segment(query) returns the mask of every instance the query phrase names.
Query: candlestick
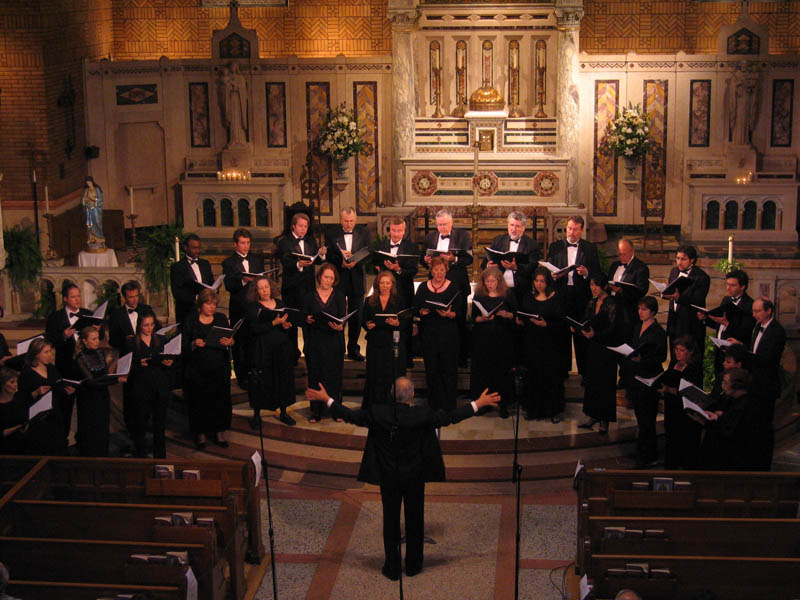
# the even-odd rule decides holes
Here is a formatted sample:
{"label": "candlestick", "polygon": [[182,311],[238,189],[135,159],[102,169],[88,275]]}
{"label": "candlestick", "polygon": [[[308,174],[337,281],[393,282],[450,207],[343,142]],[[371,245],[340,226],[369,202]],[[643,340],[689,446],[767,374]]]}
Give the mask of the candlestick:
{"label": "candlestick", "polygon": [[44,189],[45,193],[46,211],[47,215],[48,214],[50,213],[49,196],[48,187],[46,184]]}
{"label": "candlestick", "polygon": [[732,263],[733,261],[733,247],[734,235],[733,237],[732,235],[728,237],[728,263]]}
{"label": "candlestick", "polygon": [[134,210],[134,190],[133,185],[129,186],[129,192],[130,210],[130,214],[133,215],[135,211]]}
{"label": "candlestick", "polygon": [[180,260],[179,245],[179,240],[178,236],[174,236],[175,254],[175,262],[177,262]]}

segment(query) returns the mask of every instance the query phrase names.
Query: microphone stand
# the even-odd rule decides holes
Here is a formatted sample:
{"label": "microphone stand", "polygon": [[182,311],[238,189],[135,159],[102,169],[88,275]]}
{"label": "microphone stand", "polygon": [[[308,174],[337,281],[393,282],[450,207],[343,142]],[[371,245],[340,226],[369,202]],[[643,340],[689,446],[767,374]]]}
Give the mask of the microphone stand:
{"label": "microphone stand", "polygon": [[[393,353],[392,368],[393,380],[392,391],[394,407],[394,423],[393,430],[391,434],[393,438],[399,428],[399,424],[397,418],[397,393],[396,389],[397,373],[397,362],[399,359],[399,350],[400,330],[392,331],[393,339]],[[402,546],[403,536],[398,536],[397,550],[400,561],[399,577],[398,581],[399,587],[399,599],[404,600],[402,558]],[[399,480],[399,459],[395,455],[395,472]]]}
{"label": "microphone stand", "polygon": [[524,372],[523,367],[516,367],[513,369],[514,377],[514,388],[516,400],[516,406],[514,423],[513,427],[514,433],[514,448],[512,474],[512,482],[515,483],[516,491],[516,519],[515,550],[515,584],[514,599],[517,600],[519,596],[520,551],[521,530],[521,520],[520,516],[521,506],[521,480],[522,468],[519,463],[518,456],[519,425],[520,421],[520,409],[522,398],[521,390],[523,383]]}
{"label": "microphone stand", "polygon": [[273,522],[271,506],[270,487],[268,475],[268,463],[264,451],[264,443],[261,411],[260,406],[257,411],[257,419],[259,427],[259,434],[261,454],[261,459],[262,473],[264,480],[266,491],[266,500],[268,511],[268,532],[272,573],[273,593],[273,599],[277,600],[278,596],[276,566]]}

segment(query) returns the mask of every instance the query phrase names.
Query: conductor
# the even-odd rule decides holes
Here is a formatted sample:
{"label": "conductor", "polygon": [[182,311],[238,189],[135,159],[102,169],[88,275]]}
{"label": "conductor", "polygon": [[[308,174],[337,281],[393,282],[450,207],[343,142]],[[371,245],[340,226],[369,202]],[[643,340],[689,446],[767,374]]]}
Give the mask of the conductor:
{"label": "conductor", "polygon": [[496,406],[500,400],[499,394],[485,390],[477,400],[449,412],[416,405],[414,401],[414,385],[408,377],[400,377],[395,382],[396,404],[372,404],[367,409],[352,410],[334,402],[320,383],[320,390],[306,389],[306,400],[326,401],[335,416],[351,423],[369,428],[364,452],[357,479],[380,486],[383,509],[383,530],[385,557],[382,574],[390,580],[399,580],[401,561],[399,548],[400,536],[400,507],[403,502],[406,527],[406,576],[413,576],[421,572],[423,565],[424,517],[424,483],[431,481],[445,481],[445,471],[441,451],[435,429],[459,422],[474,415],[484,406]]}

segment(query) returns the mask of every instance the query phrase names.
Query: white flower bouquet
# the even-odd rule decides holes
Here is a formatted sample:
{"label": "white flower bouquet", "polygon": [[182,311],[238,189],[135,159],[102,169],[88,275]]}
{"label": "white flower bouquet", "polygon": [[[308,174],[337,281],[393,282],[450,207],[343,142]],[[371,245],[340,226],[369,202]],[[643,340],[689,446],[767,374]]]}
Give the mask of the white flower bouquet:
{"label": "white flower bouquet", "polygon": [[327,156],[336,161],[344,161],[354,156],[370,154],[373,150],[371,145],[365,141],[356,121],[354,118],[353,111],[347,110],[344,103],[333,110],[329,110],[319,131],[319,136],[314,147],[318,154]]}
{"label": "white flower bouquet", "polygon": [[602,148],[606,153],[633,159],[643,157],[652,146],[652,141],[648,138],[649,128],[649,119],[638,104],[634,106],[629,103],[628,107],[606,128],[605,135],[601,143]]}

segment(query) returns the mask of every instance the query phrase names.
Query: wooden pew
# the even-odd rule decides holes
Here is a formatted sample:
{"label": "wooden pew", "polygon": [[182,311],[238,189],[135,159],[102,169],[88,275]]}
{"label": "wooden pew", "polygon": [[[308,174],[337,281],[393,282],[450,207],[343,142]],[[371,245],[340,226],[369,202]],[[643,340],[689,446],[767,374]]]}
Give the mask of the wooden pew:
{"label": "wooden pew", "polygon": [[[706,589],[713,591],[720,600],[793,600],[800,597],[800,558],[772,558],[745,556],[717,557],[697,556],[627,555],[598,554],[592,556],[589,562],[589,570],[597,574],[593,581],[595,596],[599,598],[612,598],[620,589],[631,588],[648,600],[688,600],[697,590]],[[668,579],[606,576],[608,569],[623,568],[626,563],[647,563],[650,568],[668,568],[673,576]]]}
{"label": "wooden pew", "polygon": [[[634,471],[595,469],[583,469],[578,475],[578,513],[577,568],[579,573],[584,573],[584,548],[591,516],[650,516],[740,518],[797,518],[800,501],[800,473],[688,471]],[[633,490],[633,482],[652,482],[654,477],[669,477],[676,481],[690,481],[690,489],[671,491]]]}
{"label": "wooden pew", "polygon": [[47,578],[54,581],[116,583],[179,586],[186,580],[188,566],[132,563],[130,559],[131,554],[163,554],[169,551],[202,552],[203,544],[197,544],[70,539],[28,538],[2,536],[0,540],[0,559],[17,579],[37,581]]}
{"label": "wooden pew", "polygon": [[[12,525],[3,528],[3,534],[11,537],[70,538],[125,541],[134,540],[151,542],[201,544],[203,551],[189,551],[190,563],[198,579],[199,598],[207,600],[223,600],[227,596],[226,567],[237,559],[236,550],[240,546],[232,536],[237,527],[226,509],[207,510],[203,507],[181,506],[179,511],[174,505],[153,505],[78,503],[54,501],[19,500],[13,502],[6,512],[11,515]],[[217,524],[214,529],[196,526],[167,526],[155,525],[155,516],[168,516],[175,512],[192,512],[194,516],[213,516]]]}
{"label": "wooden pew", "polygon": [[113,598],[119,593],[147,593],[155,600],[186,600],[186,586],[184,581],[182,586],[153,586],[109,583],[84,583],[53,581],[30,581],[11,579],[7,590],[10,595],[27,600],[96,600],[103,597]]}
{"label": "wooden pew", "polygon": [[[761,557],[800,557],[800,519],[742,519],[654,517],[589,517],[588,537],[584,540],[585,550],[591,555],[601,554],[652,555],[684,555],[733,556],[740,555],[744,544],[749,555]],[[663,537],[627,537],[623,539],[611,539],[604,537],[605,527],[623,527],[643,532],[647,530],[663,530]]]}

